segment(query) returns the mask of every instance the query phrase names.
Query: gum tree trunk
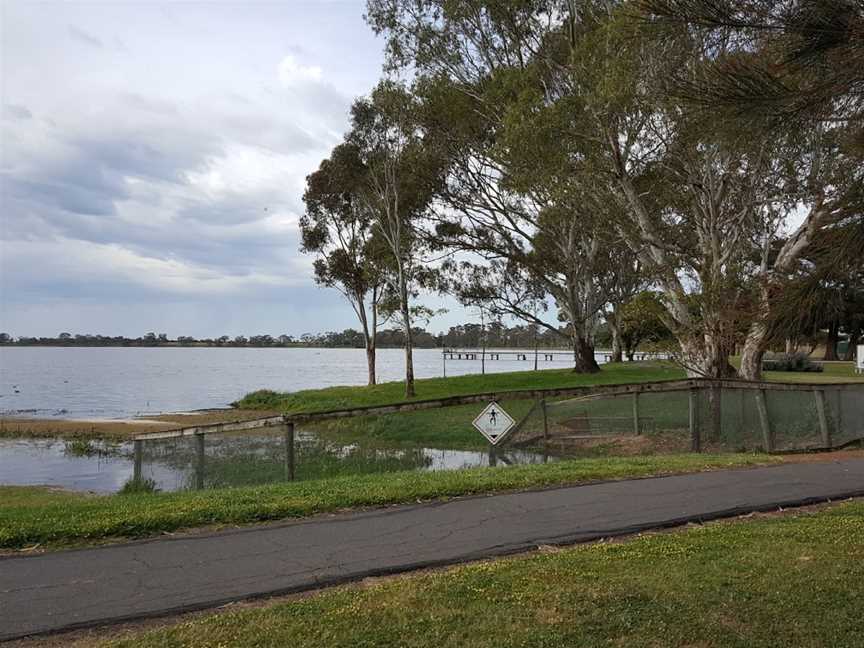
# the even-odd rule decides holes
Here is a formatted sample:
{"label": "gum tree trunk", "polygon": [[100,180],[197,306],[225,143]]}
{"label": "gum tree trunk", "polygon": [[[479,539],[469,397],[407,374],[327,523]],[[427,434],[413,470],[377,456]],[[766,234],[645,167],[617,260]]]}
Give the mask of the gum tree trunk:
{"label": "gum tree trunk", "polygon": [[762,361],[767,348],[769,333],[767,322],[770,315],[770,296],[767,285],[763,285],[759,294],[759,303],[756,318],[751,324],[747,333],[741,355],[741,364],[738,375],[745,380],[758,381],[762,380]]}
{"label": "gum tree trunk", "polygon": [[610,322],[610,327],[612,334],[612,353],[611,362],[622,362],[623,353],[620,330],[618,326]]}
{"label": "gum tree trunk", "polygon": [[577,332],[572,337],[574,352],[574,373],[596,373],[600,371],[600,368],[596,361],[593,345],[588,341],[587,337]]}
{"label": "gum tree trunk", "polygon": [[682,363],[689,378],[712,378],[719,379],[732,378],[736,376],[736,372],[734,368],[728,361],[730,353],[728,346],[716,336],[705,333],[703,338],[682,340],[680,343],[682,350]]}
{"label": "gum tree trunk", "polygon": [[407,399],[415,396],[415,384],[413,360],[413,333],[411,327],[411,322],[408,297],[407,283],[400,263],[399,272],[401,311],[403,321],[405,340],[404,339],[405,362],[405,395]]}

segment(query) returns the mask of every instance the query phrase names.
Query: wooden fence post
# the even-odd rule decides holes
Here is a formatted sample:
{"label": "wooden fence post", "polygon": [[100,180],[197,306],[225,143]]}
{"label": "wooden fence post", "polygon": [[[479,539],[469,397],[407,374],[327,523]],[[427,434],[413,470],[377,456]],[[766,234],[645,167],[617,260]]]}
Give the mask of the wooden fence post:
{"label": "wooden fence post", "polygon": [[134,449],[133,480],[138,483],[142,478],[143,448],[143,440],[137,439],[133,442]]}
{"label": "wooden fence post", "polygon": [[196,489],[204,489],[205,454],[205,434],[200,433],[195,435],[196,443]]}
{"label": "wooden fence post", "polygon": [[543,433],[544,447],[548,446],[548,425],[546,403],[545,399],[541,399],[540,404],[542,412],[543,428]]}
{"label": "wooden fence post", "polygon": [[633,393],[632,404],[633,417],[634,431],[634,435],[641,435],[639,412],[639,392],[637,391]]}
{"label": "wooden fence post", "polygon": [[722,433],[722,388],[714,384],[710,389],[709,393],[711,412],[711,428],[709,437],[711,441],[716,442],[720,441]]}
{"label": "wooden fence post", "polygon": [[825,398],[824,390],[814,389],[814,394],[821,435],[822,444],[825,449],[830,448],[832,441],[826,413]]}
{"label": "wooden fence post", "polygon": [[295,425],[292,421],[286,424],[286,429],[284,433],[285,455],[284,473],[287,481],[295,481]]}
{"label": "wooden fence post", "polygon": [[701,443],[699,425],[699,414],[698,410],[699,404],[699,393],[698,389],[690,389],[689,394],[689,428],[691,439],[691,451],[697,453],[701,451]]}
{"label": "wooden fence post", "polygon": [[767,406],[765,390],[760,388],[755,393],[756,404],[760,422],[760,426],[763,438],[763,442],[766,452],[774,452],[774,440],[769,416]]}

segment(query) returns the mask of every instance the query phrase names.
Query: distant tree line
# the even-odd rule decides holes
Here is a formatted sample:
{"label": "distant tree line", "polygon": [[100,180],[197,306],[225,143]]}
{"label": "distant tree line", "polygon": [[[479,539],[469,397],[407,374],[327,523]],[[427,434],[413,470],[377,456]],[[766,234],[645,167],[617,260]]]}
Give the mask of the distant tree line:
{"label": "distant tree line", "polygon": [[[55,337],[13,336],[7,333],[0,333],[0,345],[13,346],[122,347],[252,347],[256,348],[279,347],[365,348],[365,338],[361,331],[350,328],[341,331],[332,331],[314,334],[306,333],[299,336],[281,335],[222,336],[213,338],[196,338],[192,336],[179,336],[173,339],[162,333],[149,333],[137,338],[88,334],[61,333]],[[450,327],[448,331],[434,334],[421,327],[412,327],[412,337],[417,348],[479,348],[483,346],[491,348],[548,348],[561,346],[561,338],[557,335],[541,329],[535,325],[517,325],[509,327],[497,321],[486,324],[470,323]],[[377,331],[378,346],[382,348],[403,348],[406,339],[401,328],[393,327]]]}

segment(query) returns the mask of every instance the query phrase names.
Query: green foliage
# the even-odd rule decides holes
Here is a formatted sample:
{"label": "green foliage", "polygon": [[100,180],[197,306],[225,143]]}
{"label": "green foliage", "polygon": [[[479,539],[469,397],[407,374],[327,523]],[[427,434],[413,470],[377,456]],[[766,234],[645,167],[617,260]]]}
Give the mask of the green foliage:
{"label": "green foliage", "polygon": [[813,362],[810,358],[808,354],[797,352],[798,353],[775,354],[767,354],[763,361],[763,371],[808,372],[815,372],[820,373],[824,371],[822,363]]}
{"label": "green foliage", "polygon": [[632,353],[642,344],[657,344],[665,341],[671,343],[673,339],[672,333],[664,323],[665,311],[660,294],[652,291],[644,291],[639,293],[623,306],[620,318],[620,328],[623,346],[627,355],[632,357]]}
{"label": "green foliage", "polygon": [[126,481],[118,492],[117,494],[121,496],[144,493],[154,493],[158,491],[155,480],[147,478],[135,478],[133,477]]}

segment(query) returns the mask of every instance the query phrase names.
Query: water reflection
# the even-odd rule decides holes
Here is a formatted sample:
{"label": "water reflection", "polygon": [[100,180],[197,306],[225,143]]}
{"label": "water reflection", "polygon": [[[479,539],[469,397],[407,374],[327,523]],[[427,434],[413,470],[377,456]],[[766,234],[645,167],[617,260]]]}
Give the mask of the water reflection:
{"label": "water reflection", "polygon": [[[139,479],[151,480],[161,491],[253,485],[284,481],[290,478],[289,450],[284,429],[271,429],[262,432],[213,435],[145,442],[141,448]],[[78,490],[101,492],[117,492],[135,473],[134,448],[132,443],[109,444],[98,442],[16,439],[0,439],[0,484],[33,485],[44,484]],[[294,452],[294,475],[297,480],[409,470],[448,470],[472,467],[546,462],[547,458],[541,454],[515,449],[498,449],[487,451],[450,450],[429,448],[390,448],[339,443],[305,431],[296,434]]]}

